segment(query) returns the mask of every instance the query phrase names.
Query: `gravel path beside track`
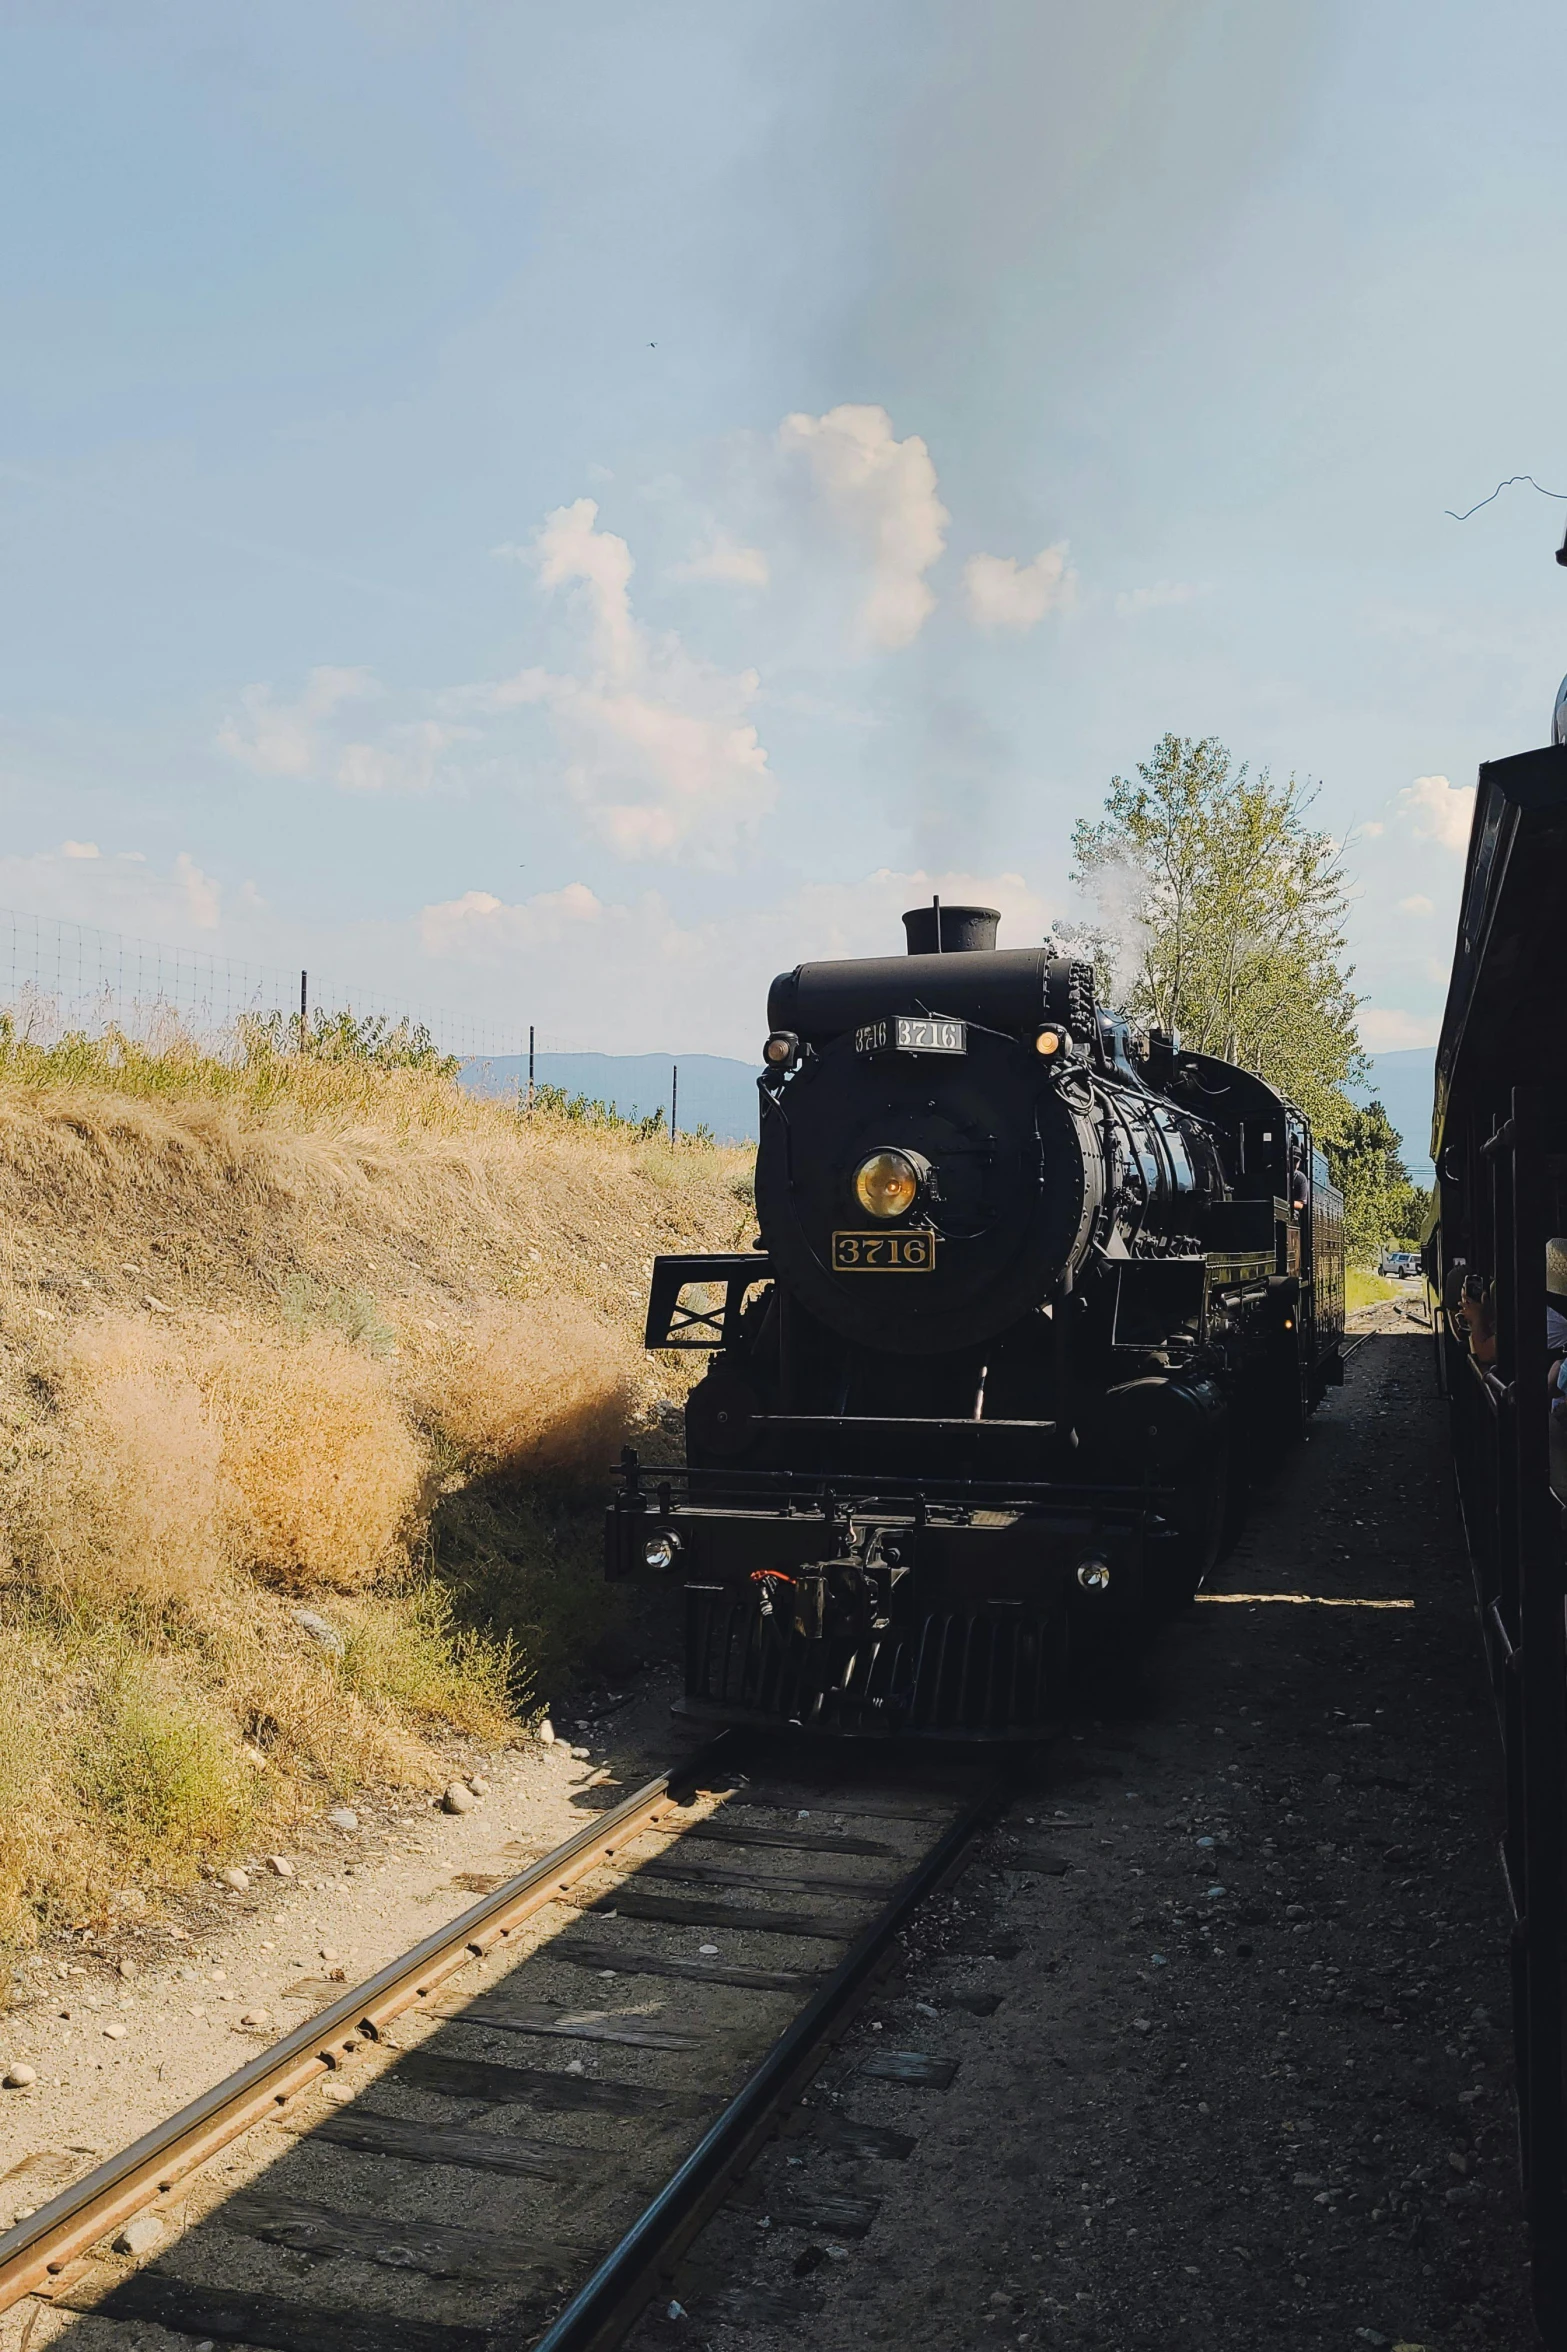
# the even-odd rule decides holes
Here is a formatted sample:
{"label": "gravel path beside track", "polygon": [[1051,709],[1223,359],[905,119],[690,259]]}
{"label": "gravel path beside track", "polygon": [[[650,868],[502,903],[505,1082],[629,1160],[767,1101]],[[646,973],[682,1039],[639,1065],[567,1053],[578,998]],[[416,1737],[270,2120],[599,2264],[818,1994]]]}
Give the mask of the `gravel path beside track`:
{"label": "gravel path beside track", "polygon": [[[1425,1335],[1387,1306],[1359,1321],[1374,1333],[1204,1602],[1171,1631],[1142,1686],[1085,1714],[953,1894],[924,1916],[897,1972],[829,2062],[812,2100],[695,2247],[675,2293],[686,2316],[649,2315],[634,2342],[756,2348],[807,2341],[819,2352],[914,2344],[938,2352],[1009,2343],[1098,2352],[1201,2352],[1384,2345],[1475,2352],[1531,2343],[1521,2266],[1507,2029],[1506,1924],[1497,1860],[1499,1757],[1445,1468],[1445,1424]],[[880,2199],[875,2222],[858,2242],[786,2226],[785,2190],[803,2182]],[[950,2089],[915,2088],[862,2075],[865,2058],[891,2045],[957,2061]],[[833,2116],[895,2127],[915,2143],[903,2161],[845,2152]],[[1326,1607],[1323,1602],[1412,1601],[1413,1608]]]}
{"label": "gravel path beside track", "polygon": [[546,1851],[648,1772],[647,1759],[668,1751],[668,1679],[653,1675],[609,1725],[625,1759],[610,1788],[603,1731],[568,1719],[556,1743],[498,1752],[451,1752],[451,1771],[483,1769],[489,1793],[470,1813],[450,1817],[430,1795],[371,1791],[349,1806],[350,1829],[325,1816],[300,1828],[286,1848],[292,1875],[281,1878],[258,1856],[242,1891],[209,1877],[160,1917],[88,1938],[57,1938],[17,1967],[11,2009],[0,2022],[0,2074],[24,2066],[35,2078],[24,2088],[0,2088],[0,2230],[178,2109],[333,1998],[424,1938],[518,1868],[517,1851]]}

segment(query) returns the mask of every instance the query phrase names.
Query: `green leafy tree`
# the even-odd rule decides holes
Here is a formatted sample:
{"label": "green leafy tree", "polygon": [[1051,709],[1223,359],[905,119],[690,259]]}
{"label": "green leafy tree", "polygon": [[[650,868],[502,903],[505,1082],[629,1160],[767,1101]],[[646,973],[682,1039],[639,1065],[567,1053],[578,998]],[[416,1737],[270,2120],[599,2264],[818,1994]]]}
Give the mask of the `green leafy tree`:
{"label": "green leafy tree", "polygon": [[1413,1184],[1402,1156],[1401,1138],[1392,1126],[1381,1102],[1374,1100],[1364,1106],[1347,1105],[1337,1134],[1328,1138],[1324,1146],[1334,1179],[1344,1192],[1346,1203],[1346,1245],[1351,1258],[1366,1259],[1389,1247],[1415,1247],[1431,1202],[1428,1190]]}
{"label": "green leafy tree", "polygon": [[1074,827],[1075,883],[1099,908],[1098,936],[1113,946],[1113,981],[1128,1017],[1178,1034],[1187,1047],[1223,1057],[1260,1074],[1307,1113],[1320,1137],[1339,1133],[1349,1108],[1341,1089],[1362,1071],[1345,934],[1347,895],[1340,846],[1308,821],[1314,794],[1292,775],[1284,783],[1236,763],[1221,742],[1165,735],[1132,779],[1113,777],[1101,821]]}

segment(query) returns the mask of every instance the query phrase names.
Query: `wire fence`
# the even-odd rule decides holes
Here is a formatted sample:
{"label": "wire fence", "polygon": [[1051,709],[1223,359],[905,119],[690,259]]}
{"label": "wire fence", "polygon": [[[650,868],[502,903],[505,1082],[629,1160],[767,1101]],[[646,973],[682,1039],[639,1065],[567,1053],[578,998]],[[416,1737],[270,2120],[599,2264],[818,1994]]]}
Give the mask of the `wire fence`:
{"label": "wire fence", "polygon": [[0,908],[0,1001],[24,1034],[42,1044],[72,1031],[98,1036],[112,1027],[145,1042],[174,1025],[205,1044],[232,1040],[244,1019],[345,1014],[423,1030],[441,1052],[468,1058],[516,1056],[527,1051],[527,1025],[509,1026],[437,1008],[417,1008],[325,974],[252,964],[42,916]]}
{"label": "wire fence", "polygon": [[[286,1036],[306,1037],[339,1014],[423,1034],[438,1051],[474,1066],[467,1080],[483,1093],[503,1093],[531,1103],[537,1085],[552,1086],[566,1074],[550,1066],[553,1057],[594,1056],[594,1049],[522,1022],[511,1025],[440,1008],[418,1007],[317,972],[251,963],[0,907],[0,1007],[27,1041],[46,1047],[73,1033],[99,1038],[112,1029],[153,1048],[177,1035],[219,1052],[239,1044],[246,1021],[277,1022]],[[671,1132],[680,1123],[678,1065],[671,1061],[659,1091]]]}

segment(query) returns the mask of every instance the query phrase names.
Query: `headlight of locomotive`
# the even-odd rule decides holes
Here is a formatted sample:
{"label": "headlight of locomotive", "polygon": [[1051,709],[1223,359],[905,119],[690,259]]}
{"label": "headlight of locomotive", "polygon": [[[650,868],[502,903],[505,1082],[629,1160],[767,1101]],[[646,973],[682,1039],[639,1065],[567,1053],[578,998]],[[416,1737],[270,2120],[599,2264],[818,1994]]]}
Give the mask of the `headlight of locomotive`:
{"label": "headlight of locomotive", "polygon": [[914,1204],[920,1192],[920,1174],[913,1161],[905,1153],[892,1149],[874,1152],[860,1164],[854,1175],[854,1191],[860,1205],[868,1215],[881,1219],[889,1219],[904,1215]]}
{"label": "headlight of locomotive", "polygon": [[657,1529],[648,1536],[643,1547],[644,1566],[652,1570],[666,1573],[675,1567],[682,1549],[679,1536],[673,1530]]}

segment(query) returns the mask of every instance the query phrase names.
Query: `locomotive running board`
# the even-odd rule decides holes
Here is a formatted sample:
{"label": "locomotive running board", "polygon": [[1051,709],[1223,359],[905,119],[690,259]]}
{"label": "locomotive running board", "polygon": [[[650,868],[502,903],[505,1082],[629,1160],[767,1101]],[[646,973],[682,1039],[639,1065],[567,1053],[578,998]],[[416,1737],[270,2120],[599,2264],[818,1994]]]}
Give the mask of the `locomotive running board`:
{"label": "locomotive running board", "polygon": [[1059,1425],[1053,1420],[953,1417],[874,1416],[847,1414],[798,1415],[794,1414],[756,1414],[748,1427],[759,1435],[772,1431],[875,1431],[887,1434],[914,1435],[955,1432],[975,1433],[987,1430],[1028,1431],[1044,1437],[1054,1435]]}
{"label": "locomotive running board", "polygon": [[683,1488],[694,1503],[703,1488],[721,1490],[725,1508],[746,1508],[731,1499],[750,1492],[753,1508],[774,1515],[782,1501],[804,1509],[820,1508],[825,1499],[837,1506],[869,1504],[916,1508],[921,1499],[943,1506],[1014,1504],[1022,1509],[1047,1504],[1141,1510],[1166,1504],[1177,1491],[1169,1482],[1122,1484],[1106,1480],[948,1478],[883,1470],[874,1473],[766,1469],[730,1464],[695,1465],[643,1459],[636,1448],[625,1446],[616,1469],[621,1480],[616,1499],[631,1499],[639,1509],[667,1508],[663,1498]]}

